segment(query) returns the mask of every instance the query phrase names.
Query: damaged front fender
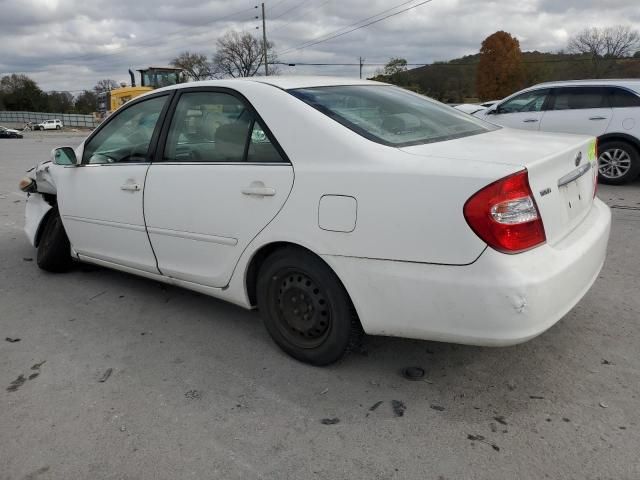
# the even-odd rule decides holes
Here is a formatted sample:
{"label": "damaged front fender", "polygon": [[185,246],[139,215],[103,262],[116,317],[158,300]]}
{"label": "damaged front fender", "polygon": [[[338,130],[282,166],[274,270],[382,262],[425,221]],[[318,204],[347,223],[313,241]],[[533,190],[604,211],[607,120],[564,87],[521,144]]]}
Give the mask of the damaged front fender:
{"label": "damaged front fender", "polygon": [[50,160],[39,164],[35,168],[35,179],[37,187],[36,187],[38,192],[47,194],[56,195],[57,191],[55,184],[50,173],[50,169],[53,164]]}
{"label": "damaged front fender", "polygon": [[44,224],[44,221],[49,211],[53,208],[45,199],[41,193],[33,193],[28,196],[26,204],[25,217],[25,225],[24,229],[29,241],[32,246],[36,247],[39,236],[40,230]]}

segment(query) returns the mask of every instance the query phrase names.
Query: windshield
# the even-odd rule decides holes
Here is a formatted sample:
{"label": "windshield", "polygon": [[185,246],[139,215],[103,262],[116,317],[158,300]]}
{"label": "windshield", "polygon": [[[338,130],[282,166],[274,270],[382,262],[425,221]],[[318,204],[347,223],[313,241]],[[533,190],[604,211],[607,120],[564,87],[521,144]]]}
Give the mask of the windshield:
{"label": "windshield", "polygon": [[398,147],[443,141],[487,132],[499,128],[420,95],[392,86],[353,85],[347,86],[316,87],[288,90],[291,94],[357,133],[373,141],[387,145]]}

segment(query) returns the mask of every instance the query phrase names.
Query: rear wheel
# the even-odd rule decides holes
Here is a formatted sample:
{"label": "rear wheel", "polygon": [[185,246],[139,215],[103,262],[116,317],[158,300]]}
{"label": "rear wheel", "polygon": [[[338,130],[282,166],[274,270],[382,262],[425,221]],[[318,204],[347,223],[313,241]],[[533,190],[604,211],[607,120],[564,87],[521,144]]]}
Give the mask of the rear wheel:
{"label": "rear wheel", "polygon": [[599,170],[599,181],[606,184],[618,185],[626,183],[636,178],[640,172],[640,160],[638,152],[631,144],[620,141],[612,141],[610,142],[604,142],[599,148],[598,166]]}
{"label": "rear wheel", "polygon": [[322,260],[303,250],[291,248],[277,251],[268,258],[260,269],[257,286],[257,301],[268,332],[281,349],[298,360],[315,365],[326,365],[337,361],[358,345],[362,335],[362,330],[349,297],[337,276]]}
{"label": "rear wheel", "polygon": [[57,208],[54,208],[50,214],[39,241],[37,253],[37,264],[41,269],[52,272],[63,272],[68,270],[72,265],[72,259],[70,253],[70,243],[65,231]]}

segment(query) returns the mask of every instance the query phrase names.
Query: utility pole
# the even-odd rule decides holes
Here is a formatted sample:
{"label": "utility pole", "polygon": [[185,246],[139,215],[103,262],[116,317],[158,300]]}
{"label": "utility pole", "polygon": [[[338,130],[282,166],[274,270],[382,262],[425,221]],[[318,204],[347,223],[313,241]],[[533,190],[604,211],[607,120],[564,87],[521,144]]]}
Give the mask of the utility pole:
{"label": "utility pole", "polygon": [[365,60],[363,57],[359,57],[359,78],[362,79],[362,73],[363,65]]}
{"label": "utility pole", "polygon": [[263,50],[265,70],[265,76],[269,76],[268,70],[268,66],[267,43],[266,31],[265,10],[265,5],[266,4],[262,3],[262,20],[263,42]]}

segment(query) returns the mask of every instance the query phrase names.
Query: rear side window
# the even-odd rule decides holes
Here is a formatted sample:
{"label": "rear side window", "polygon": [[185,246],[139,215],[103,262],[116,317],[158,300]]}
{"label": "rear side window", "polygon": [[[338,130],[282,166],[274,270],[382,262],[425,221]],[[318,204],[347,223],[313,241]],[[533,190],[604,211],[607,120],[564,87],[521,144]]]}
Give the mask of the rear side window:
{"label": "rear side window", "polygon": [[606,89],[601,87],[566,87],[554,89],[551,110],[569,110],[582,109],[605,108],[609,108],[609,104],[607,98]]}
{"label": "rear side window", "polygon": [[315,87],[289,90],[289,93],[358,134],[372,141],[386,145],[398,147],[436,142],[488,132],[498,128],[471,116],[417,94],[396,87],[380,85],[350,85],[344,86]]}
{"label": "rear side window", "polygon": [[621,88],[609,88],[610,93],[609,96],[612,108],[619,108],[636,107],[640,106],[640,96],[629,91]]}
{"label": "rear side window", "polygon": [[242,100],[230,93],[201,91],[184,93],[180,97],[170,127],[162,160],[169,162],[186,162],[229,163],[247,162],[256,163],[283,163],[284,159],[273,144],[259,120]]}

